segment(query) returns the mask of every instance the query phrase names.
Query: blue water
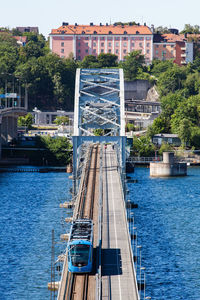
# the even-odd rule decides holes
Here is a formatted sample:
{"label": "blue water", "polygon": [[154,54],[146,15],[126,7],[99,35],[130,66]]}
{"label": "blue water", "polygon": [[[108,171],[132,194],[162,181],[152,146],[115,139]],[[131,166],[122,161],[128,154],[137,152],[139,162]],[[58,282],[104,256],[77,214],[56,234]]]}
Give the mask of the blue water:
{"label": "blue water", "polygon": [[[138,245],[142,245],[142,266],[146,267],[146,295],[155,300],[189,300],[200,300],[200,191],[199,187],[200,177],[200,168],[189,168],[187,177],[162,179],[150,179],[148,168],[136,168],[135,172],[132,177],[138,179],[138,183],[128,184],[130,192],[129,197],[139,205],[139,209],[133,209],[135,216],[135,224],[138,236]],[[72,185],[67,173],[0,173],[0,201],[1,205],[0,216],[0,300],[22,300],[26,299],[37,300],[50,298],[50,292],[46,289],[51,277],[50,269],[51,265],[51,230],[55,229],[56,242],[55,251],[57,257],[65,247],[58,242],[60,234],[70,229],[64,221],[66,210],[59,208],[60,203],[70,199],[69,189]]]}
{"label": "blue water", "polygon": [[135,216],[135,226],[137,227],[138,241],[138,245],[142,245],[141,256],[142,254],[142,264],[146,269],[146,295],[157,300],[178,300],[182,299],[187,300],[200,299],[200,189],[199,185],[200,181],[200,168],[188,168],[188,177],[160,178],[153,179],[149,177],[149,169],[145,168],[136,168],[135,173],[131,175],[132,178],[138,179],[138,183],[127,184],[130,191],[129,198],[138,204],[140,208],[132,210]]}
{"label": "blue water", "polygon": [[[66,173],[0,173],[0,203],[1,203],[0,216],[0,300],[17,300],[30,299],[34,300],[45,299],[50,299],[50,293],[47,289],[47,283],[51,281],[51,245],[52,229],[55,229],[56,242],[59,242],[59,236],[67,230],[67,225],[64,221],[65,213],[64,209],[59,208],[60,203],[70,199],[70,195],[69,190],[71,183]],[[55,252],[58,256],[65,246],[59,243],[55,245]]]}

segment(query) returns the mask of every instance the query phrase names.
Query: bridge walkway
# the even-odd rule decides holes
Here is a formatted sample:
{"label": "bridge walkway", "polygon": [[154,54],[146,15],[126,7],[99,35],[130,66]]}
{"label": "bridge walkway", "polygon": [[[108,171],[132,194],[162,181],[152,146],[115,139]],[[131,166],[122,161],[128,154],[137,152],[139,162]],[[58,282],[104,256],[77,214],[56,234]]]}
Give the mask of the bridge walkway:
{"label": "bridge walkway", "polygon": [[115,150],[112,149],[111,145],[108,145],[107,149],[104,150],[103,161],[103,213],[102,236],[102,262],[101,266],[102,270],[102,299],[113,299],[118,300],[127,299],[135,300],[139,299],[135,274],[130,248],[129,238],[124,201],[118,170]]}

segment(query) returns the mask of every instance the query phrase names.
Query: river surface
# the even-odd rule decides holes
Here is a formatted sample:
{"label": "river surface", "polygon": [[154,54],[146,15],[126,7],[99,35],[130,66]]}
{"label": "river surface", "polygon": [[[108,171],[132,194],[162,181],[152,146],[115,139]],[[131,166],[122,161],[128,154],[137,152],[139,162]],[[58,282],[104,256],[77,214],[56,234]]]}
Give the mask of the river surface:
{"label": "river surface", "polygon": [[[139,182],[128,184],[129,198],[140,205],[138,209],[133,209],[135,217],[135,224],[138,236],[138,245],[142,245],[142,264],[146,269],[146,295],[156,300],[200,300],[200,190],[199,186],[200,180],[200,168],[188,168],[188,177],[161,179],[150,179],[148,168],[136,168],[135,173],[130,175]],[[59,243],[59,235],[69,230],[69,226],[63,221],[67,214],[65,209],[59,208],[59,204],[71,198],[70,192],[71,182],[67,173],[0,173],[0,201],[1,205],[0,216],[0,300],[43,300],[50,299],[50,293],[47,289],[47,284],[51,279],[51,232],[54,228],[56,237],[55,254],[56,258],[64,249],[64,245]]]}
{"label": "river surface", "polygon": [[[59,242],[59,236],[67,230],[67,225],[64,221],[65,213],[64,209],[59,208],[59,204],[70,199],[69,189],[71,185],[71,181],[67,173],[0,173],[0,202],[1,204],[0,215],[0,300],[41,300],[50,299],[50,293],[47,289],[47,283],[51,281],[51,250],[52,228],[55,232],[56,242]],[[63,247],[60,243],[55,245],[55,254],[59,254]]]}
{"label": "river surface", "polygon": [[161,300],[199,300],[200,298],[200,168],[192,167],[188,169],[188,177],[161,178],[149,178],[149,169],[145,168],[136,168],[135,173],[131,175],[132,178],[138,179],[138,183],[127,184],[130,191],[129,198],[140,206],[138,209],[133,209],[135,217],[135,226],[137,227],[138,245],[142,245],[141,253],[142,261],[142,267],[146,267],[146,296],[150,296],[152,299]]}

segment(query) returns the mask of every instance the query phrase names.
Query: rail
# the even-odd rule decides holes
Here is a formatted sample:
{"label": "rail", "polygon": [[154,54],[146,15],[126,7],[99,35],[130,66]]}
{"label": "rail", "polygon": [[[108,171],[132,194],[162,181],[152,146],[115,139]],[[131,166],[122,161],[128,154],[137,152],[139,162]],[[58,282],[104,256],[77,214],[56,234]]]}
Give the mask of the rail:
{"label": "rail", "polygon": [[[67,297],[68,300],[69,298],[69,290],[72,290],[72,284],[74,279],[68,271],[67,270],[66,283],[64,283],[64,279],[65,273],[67,266],[67,249],[65,253],[65,258],[62,271],[61,280],[60,279],[61,284],[59,286],[58,294],[57,299],[59,300],[64,299]],[[81,199],[82,194],[84,193],[86,180],[88,174],[88,170],[87,166],[90,164],[91,156],[91,150],[90,146],[87,150],[86,155],[86,160],[85,165],[83,169],[81,181],[79,187],[79,192],[77,198],[76,196],[74,201],[76,202],[76,203],[73,216],[73,220],[77,218],[78,216],[78,210],[80,205]],[[62,296],[62,283],[65,284],[64,290],[63,297]]]}
{"label": "rail", "polygon": [[101,146],[100,153],[100,169],[99,180],[100,178],[99,185],[99,201],[98,228],[98,257],[97,255],[98,263],[98,269],[96,277],[96,300],[100,300],[101,298],[101,257],[102,239],[102,211],[103,205],[102,201],[103,193],[103,170],[102,172],[103,164],[103,146]]}
{"label": "rail", "polygon": [[[97,175],[96,168],[97,170],[99,147],[97,146],[90,146],[87,159],[84,170],[84,178],[82,175],[81,181],[81,185],[79,188],[79,194],[77,198],[76,208],[74,212],[74,219],[79,218],[89,218],[93,219],[93,211],[94,203],[96,188]],[[67,271],[66,282],[64,289],[64,297],[60,296],[61,292],[59,291],[58,299],[82,299],[84,300],[88,298],[88,294],[90,282],[92,279],[92,275],[86,274],[74,274]],[[65,264],[65,268],[67,268],[67,258]],[[64,280],[63,272],[61,280]],[[90,189],[88,190],[87,186],[90,186]]]}
{"label": "rail", "polygon": [[162,161],[162,156],[158,156],[156,157],[131,157],[127,158],[126,162],[137,163],[146,163],[155,162]]}

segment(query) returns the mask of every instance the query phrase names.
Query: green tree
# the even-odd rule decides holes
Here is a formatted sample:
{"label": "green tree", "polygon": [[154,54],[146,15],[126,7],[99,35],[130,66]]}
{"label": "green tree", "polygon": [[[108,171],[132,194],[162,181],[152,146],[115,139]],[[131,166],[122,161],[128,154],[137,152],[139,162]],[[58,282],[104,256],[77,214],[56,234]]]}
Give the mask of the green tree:
{"label": "green tree", "polygon": [[144,57],[141,53],[140,51],[134,51],[124,57],[124,62],[121,62],[120,66],[123,68],[124,72],[124,76],[126,80],[133,80],[137,79],[137,75],[138,77],[140,73],[143,72],[144,68],[143,66],[145,62]]}
{"label": "green tree", "polygon": [[125,127],[126,132],[135,131],[135,127],[134,124],[130,123],[127,123]]}
{"label": "green tree", "polygon": [[60,125],[65,125],[69,124],[69,118],[66,116],[57,116],[55,120],[54,121],[55,124]]}
{"label": "green tree", "polygon": [[154,120],[152,126],[151,125],[152,129],[152,132],[153,130],[154,134],[161,133],[169,133],[170,131],[170,122],[169,118],[166,117],[162,114]]}
{"label": "green tree", "polygon": [[177,130],[183,146],[186,146],[186,144],[189,144],[191,140],[191,128],[192,126],[191,121],[185,118],[181,120],[179,124],[178,130]]}
{"label": "green tree", "polygon": [[100,128],[94,130],[94,135],[97,136],[103,136],[104,132],[104,130]]}
{"label": "green tree", "polygon": [[181,33],[192,33],[199,34],[200,32],[200,27],[199,25],[195,25],[193,26],[189,24],[185,24],[185,26],[183,30],[182,29]]}
{"label": "green tree", "polygon": [[98,60],[97,60],[96,56],[92,55],[88,55],[84,57],[82,61],[81,63],[80,61],[80,67],[83,68],[98,68],[99,66]]}
{"label": "green tree", "polygon": [[27,115],[23,117],[24,116],[20,116],[18,119],[18,126],[24,126],[28,129],[31,129],[32,127],[33,121],[33,117],[31,113],[28,113]]}
{"label": "green tree", "polygon": [[136,155],[143,157],[149,157],[154,156],[156,148],[155,149],[155,145],[151,142],[151,139],[146,136],[142,136],[140,137],[134,137],[133,140],[133,153],[134,157]]}
{"label": "green tree", "polygon": [[186,68],[181,68],[178,66],[174,64],[172,68],[161,74],[158,79],[157,85],[161,95],[162,96],[166,95],[171,92],[175,92],[175,91],[180,89],[183,88],[184,82],[184,81],[186,78]]}
{"label": "green tree", "polygon": [[38,144],[40,147],[47,149],[47,153],[45,155],[45,160],[47,160],[49,164],[55,164],[66,165],[71,159],[71,153],[72,152],[68,151],[72,149],[72,146],[68,139],[64,137],[61,137],[53,138],[49,136],[44,136],[46,137],[39,137]]}
{"label": "green tree", "polygon": [[99,68],[114,67],[117,67],[117,61],[118,57],[114,54],[109,53],[105,54],[106,53],[102,53],[100,54],[99,54],[97,58],[98,62]]}
{"label": "green tree", "polygon": [[172,68],[173,68],[174,64],[172,60],[161,61],[157,59],[154,59],[152,62],[152,64],[150,68],[150,73],[156,77],[158,77],[163,73]]}
{"label": "green tree", "polygon": [[161,146],[158,152],[160,154],[158,155],[163,155],[163,151],[164,152],[172,151],[173,150],[173,146],[167,143],[163,142],[162,142]]}

